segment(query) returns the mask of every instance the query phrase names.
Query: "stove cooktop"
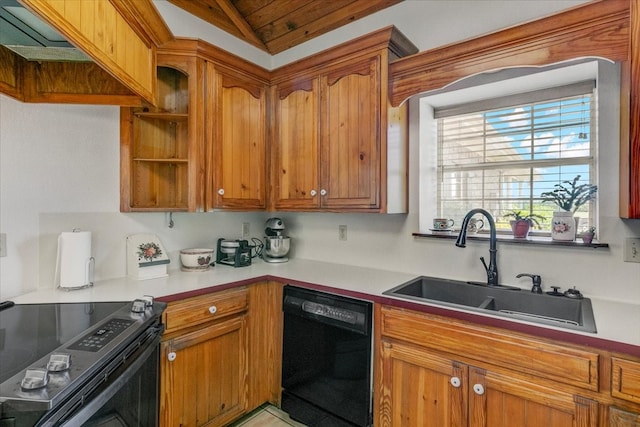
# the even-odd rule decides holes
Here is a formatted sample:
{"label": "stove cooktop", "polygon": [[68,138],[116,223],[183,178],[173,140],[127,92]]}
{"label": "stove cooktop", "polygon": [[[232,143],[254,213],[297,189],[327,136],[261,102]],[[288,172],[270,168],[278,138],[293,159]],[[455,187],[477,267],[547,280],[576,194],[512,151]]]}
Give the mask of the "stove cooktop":
{"label": "stove cooktop", "polygon": [[117,311],[126,306],[130,306],[132,302],[103,302],[99,303],[68,303],[15,305],[4,310],[0,311],[0,361],[0,384],[31,365],[35,362],[99,323]]}

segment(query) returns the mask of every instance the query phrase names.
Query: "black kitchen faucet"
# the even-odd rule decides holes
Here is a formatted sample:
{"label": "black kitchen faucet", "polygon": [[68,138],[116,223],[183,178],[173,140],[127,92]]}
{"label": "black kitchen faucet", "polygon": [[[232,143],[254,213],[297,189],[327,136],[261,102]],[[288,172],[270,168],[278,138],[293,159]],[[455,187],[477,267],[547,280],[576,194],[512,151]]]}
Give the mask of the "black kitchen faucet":
{"label": "black kitchen faucet", "polygon": [[455,244],[459,247],[463,248],[466,247],[466,239],[467,229],[470,218],[476,214],[483,214],[487,219],[490,230],[490,256],[489,265],[486,264],[484,257],[480,257],[487,274],[487,285],[492,286],[496,286],[499,284],[498,280],[497,257],[497,246],[496,227],[493,218],[489,212],[481,208],[477,208],[469,211],[465,216],[462,223],[461,229]]}

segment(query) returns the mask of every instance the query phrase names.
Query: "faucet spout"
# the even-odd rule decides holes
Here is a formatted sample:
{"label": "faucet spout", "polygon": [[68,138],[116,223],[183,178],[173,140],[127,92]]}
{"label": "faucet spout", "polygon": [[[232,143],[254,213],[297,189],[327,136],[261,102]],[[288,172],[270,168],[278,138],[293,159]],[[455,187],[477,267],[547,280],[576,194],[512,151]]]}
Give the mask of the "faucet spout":
{"label": "faucet spout", "polygon": [[497,239],[495,221],[489,212],[481,208],[477,208],[469,211],[465,216],[462,222],[461,229],[455,244],[459,247],[463,248],[466,247],[466,241],[467,229],[469,221],[475,214],[480,214],[486,217],[490,230],[490,236],[489,265],[486,264],[484,257],[480,257],[487,274],[487,284],[490,286],[494,286],[499,284],[499,278],[497,264]]}

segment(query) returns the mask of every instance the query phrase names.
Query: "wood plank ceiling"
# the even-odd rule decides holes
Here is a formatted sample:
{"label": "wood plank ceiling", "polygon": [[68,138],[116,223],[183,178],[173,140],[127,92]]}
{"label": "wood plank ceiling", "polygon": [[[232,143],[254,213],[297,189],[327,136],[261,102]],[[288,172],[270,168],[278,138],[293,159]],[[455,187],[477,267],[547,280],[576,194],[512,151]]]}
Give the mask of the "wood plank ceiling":
{"label": "wood plank ceiling", "polygon": [[396,4],[404,0],[168,0],[173,4],[239,38],[271,54],[276,54],[361,18]]}

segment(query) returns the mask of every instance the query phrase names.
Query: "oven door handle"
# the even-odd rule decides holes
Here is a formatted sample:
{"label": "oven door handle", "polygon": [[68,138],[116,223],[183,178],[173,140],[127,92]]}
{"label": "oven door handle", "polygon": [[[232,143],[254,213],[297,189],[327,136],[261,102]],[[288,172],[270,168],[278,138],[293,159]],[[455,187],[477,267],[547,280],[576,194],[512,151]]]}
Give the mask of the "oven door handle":
{"label": "oven door handle", "polygon": [[159,332],[151,341],[147,341],[146,347],[125,370],[122,374],[116,377],[106,388],[75,412],[68,417],[64,417],[68,414],[63,414],[64,421],[60,424],[61,417],[51,417],[40,426],[44,427],[65,426],[76,426],[84,424],[128,382],[147,361],[153,354],[160,342],[163,328],[159,328]]}

